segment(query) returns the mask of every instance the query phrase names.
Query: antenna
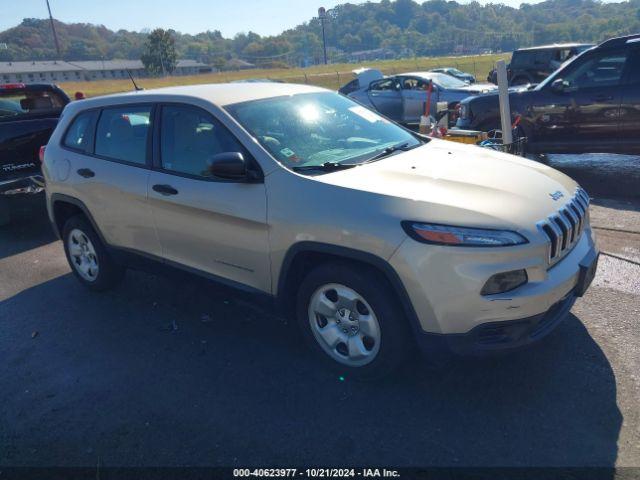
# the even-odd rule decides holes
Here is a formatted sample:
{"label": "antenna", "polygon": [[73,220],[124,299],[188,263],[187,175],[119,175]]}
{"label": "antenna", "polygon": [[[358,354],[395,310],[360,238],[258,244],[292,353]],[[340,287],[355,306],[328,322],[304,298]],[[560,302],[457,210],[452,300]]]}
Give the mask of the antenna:
{"label": "antenna", "polygon": [[135,81],[129,69],[126,69],[127,73],[133,84],[136,91],[140,91],[145,89],[143,88],[138,86]]}

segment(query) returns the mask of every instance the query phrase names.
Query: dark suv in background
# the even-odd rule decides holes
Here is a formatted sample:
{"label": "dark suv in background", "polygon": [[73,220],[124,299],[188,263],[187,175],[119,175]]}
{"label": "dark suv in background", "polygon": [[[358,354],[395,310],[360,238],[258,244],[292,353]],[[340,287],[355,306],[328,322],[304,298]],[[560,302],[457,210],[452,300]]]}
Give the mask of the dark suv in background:
{"label": "dark suv in background", "polygon": [[[512,90],[509,94],[512,120],[520,117],[519,128],[522,136],[527,136],[526,150],[530,153],[574,153],[601,152],[627,154],[640,154],[640,34],[630,36],[611,39],[578,55],[537,86]],[[500,128],[500,120],[498,95],[490,93],[464,99],[460,104],[460,116],[457,122],[459,128],[487,131]]]}
{"label": "dark suv in background", "polygon": [[[511,61],[507,68],[507,72],[510,85],[517,85],[536,84],[543,80],[560,67],[563,63],[585,50],[586,50],[594,45],[589,44],[575,44],[550,45],[520,49],[513,52]],[[488,81],[497,84],[497,74],[495,69],[488,74]]]}

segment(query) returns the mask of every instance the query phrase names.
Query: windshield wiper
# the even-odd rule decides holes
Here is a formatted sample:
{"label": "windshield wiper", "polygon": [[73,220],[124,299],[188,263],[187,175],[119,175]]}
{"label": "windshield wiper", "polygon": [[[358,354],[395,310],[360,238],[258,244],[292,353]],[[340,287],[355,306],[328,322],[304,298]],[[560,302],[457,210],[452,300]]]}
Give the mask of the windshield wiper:
{"label": "windshield wiper", "polygon": [[408,142],[403,142],[396,145],[391,146],[384,149],[380,152],[362,163],[370,163],[388,156],[398,151],[406,151],[419,146],[423,144],[419,143],[410,147]]}
{"label": "windshield wiper", "polygon": [[319,165],[306,165],[290,167],[297,172],[311,171],[318,170],[327,172],[341,170],[355,167],[355,164],[345,164],[334,162],[326,162]]}

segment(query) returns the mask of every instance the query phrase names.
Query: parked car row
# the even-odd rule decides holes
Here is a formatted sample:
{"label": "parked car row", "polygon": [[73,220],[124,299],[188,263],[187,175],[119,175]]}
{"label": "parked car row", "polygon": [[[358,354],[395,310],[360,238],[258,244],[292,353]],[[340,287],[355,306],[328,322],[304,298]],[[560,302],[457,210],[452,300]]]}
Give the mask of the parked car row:
{"label": "parked car row", "polygon": [[446,73],[430,71],[424,72],[409,72],[385,77],[379,70],[371,69],[360,69],[354,71],[355,79],[340,88],[339,92],[352,98],[359,103],[375,110],[392,120],[407,125],[418,124],[421,116],[425,114],[427,103],[428,91],[431,87],[431,112],[435,112],[437,102],[447,102],[449,109],[454,111],[459,102],[470,95],[485,93],[495,90],[497,86],[490,84],[470,84]]}

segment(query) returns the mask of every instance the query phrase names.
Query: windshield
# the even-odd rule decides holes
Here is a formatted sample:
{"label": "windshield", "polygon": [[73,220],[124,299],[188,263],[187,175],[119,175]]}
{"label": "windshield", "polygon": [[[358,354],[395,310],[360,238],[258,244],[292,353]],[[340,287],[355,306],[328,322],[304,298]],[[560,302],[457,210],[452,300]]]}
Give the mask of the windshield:
{"label": "windshield", "polygon": [[244,128],[250,132],[273,157],[288,168],[307,166],[320,166],[328,163],[335,164],[358,164],[366,162],[387,149],[401,145],[407,149],[418,145],[422,142],[407,131],[384,118],[347,98],[333,92],[322,92],[272,98],[230,105],[225,108]]}

